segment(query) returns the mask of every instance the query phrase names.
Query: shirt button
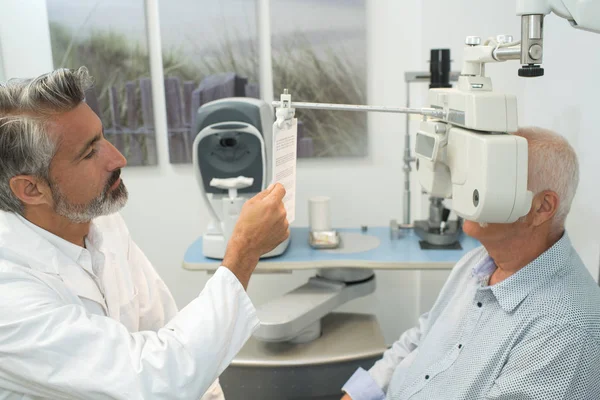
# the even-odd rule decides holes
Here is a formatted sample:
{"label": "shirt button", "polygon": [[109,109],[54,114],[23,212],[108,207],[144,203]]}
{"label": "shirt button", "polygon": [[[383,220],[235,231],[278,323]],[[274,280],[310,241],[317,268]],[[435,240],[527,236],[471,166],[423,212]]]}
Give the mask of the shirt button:
{"label": "shirt button", "polygon": [[462,348],[462,344],[459,344],[458,347],[460,350]]}
{"label": "shirt button", "polygon": [[426,380],[430,378],[429,377],[431,376],[427,375],[425,377]]}
{"label": "shirt button", "polygon": [[483,304],[480,302],[478,302],[477,305],[480,309],[481,308]]}

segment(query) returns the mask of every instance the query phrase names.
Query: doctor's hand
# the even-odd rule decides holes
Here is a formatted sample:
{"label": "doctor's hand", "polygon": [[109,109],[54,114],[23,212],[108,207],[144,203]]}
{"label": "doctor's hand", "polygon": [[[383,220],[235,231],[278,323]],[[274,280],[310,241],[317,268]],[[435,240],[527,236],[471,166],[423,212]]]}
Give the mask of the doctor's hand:
{"label": "doctor's hand", "polygon": [[282,200],[286,192],[282,185],[278,183],[261,192],[244,203],[240,215],[229,240],[225,256],[223,260],[223,265],[231,270],[245,288],[259,260],[260,256],[272,250],[289,237],[289,225],[287,221],[287,214]]}
{"label": "doctor's hand", "polygon": [[343,400],[352,400],[352,398],[347,394],[346,394],[340,399]]}

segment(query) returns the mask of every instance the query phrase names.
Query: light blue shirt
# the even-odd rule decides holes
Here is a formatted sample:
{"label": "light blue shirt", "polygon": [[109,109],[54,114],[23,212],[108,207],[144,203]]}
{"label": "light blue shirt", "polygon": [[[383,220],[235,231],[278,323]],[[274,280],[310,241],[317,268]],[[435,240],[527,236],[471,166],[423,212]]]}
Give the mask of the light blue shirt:
{"label": "light blue shirt", "polygon": [[496,266],[484,248],[475,249],[457,263],[430,312],[420,317],[418,325],[404,333],[369,371],[359,369],[342,388],[355,400],[480,399],[576,399],[587,400],[600,399],[600,290],[578,256],[565,232],[561,239],[539,257],[510,277],[492,286],[486,284]]}

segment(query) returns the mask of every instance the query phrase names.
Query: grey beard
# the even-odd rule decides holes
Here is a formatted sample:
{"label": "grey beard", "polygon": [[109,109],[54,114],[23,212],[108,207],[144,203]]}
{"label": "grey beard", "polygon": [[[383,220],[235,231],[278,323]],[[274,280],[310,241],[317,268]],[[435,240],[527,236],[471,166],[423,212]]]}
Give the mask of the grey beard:
{"label": "grey beard", "polygon": [[102,194],[87,204],[76,204],[70,203],[60,190],[56,187],[52,188],[52,194],[55,205],[54,211],[58,214],[66,218],[74,223],[83,223],[88,222],[95,218],[116,213],[124,207],[128,198],[128,192],[122,181],[119,186],[111,192],[109,192],[109,187],[105,188]]}

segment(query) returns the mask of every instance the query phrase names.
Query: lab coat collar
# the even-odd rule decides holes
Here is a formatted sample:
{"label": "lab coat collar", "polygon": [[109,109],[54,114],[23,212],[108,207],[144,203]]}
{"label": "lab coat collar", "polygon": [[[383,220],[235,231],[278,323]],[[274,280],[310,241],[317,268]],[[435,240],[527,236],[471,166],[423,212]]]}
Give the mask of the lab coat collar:
{"label": "lab coat collar", "polygon": [[60,237],[34,224],[25,218],[21,216],[17,215],[17,218],[37,234],[48,241],[52,245],[56,247],[59,251],[63,253],[77,263],[81,255],[83,248]]}
{"label": "lab coat collar", "polygon": [[[78,296],[97,302],[107,311],[105,302],[102,294],[92,279],[86,276],[87,272],[74,260],[63,252],[53,243],[38,233],[13,213],[0,211],[0,257],[40,272],[56,275],[61,279],[70,290]],[[95,226],[90,229],[93,239],[102,244],[101,235]]]}
{"label": "lab coat collar", "polygon": [[51,245],[48,241],[36,233],[21,220],[16,214],[4,211],[0,211],[0,249],[2,249],[3,258],[8,259],[22,265],[24,261],[27,266],[37,271],[59,275],[59,268],[58,253],[55,247]]}

